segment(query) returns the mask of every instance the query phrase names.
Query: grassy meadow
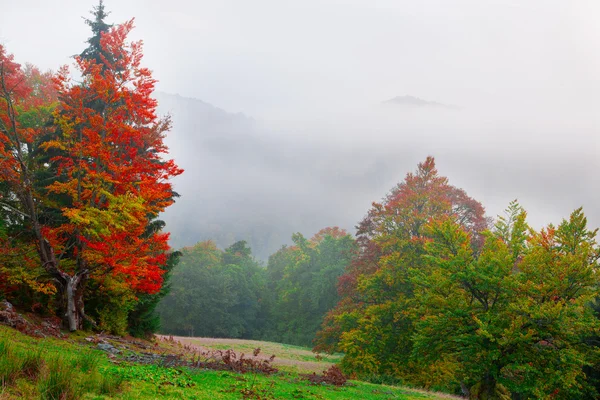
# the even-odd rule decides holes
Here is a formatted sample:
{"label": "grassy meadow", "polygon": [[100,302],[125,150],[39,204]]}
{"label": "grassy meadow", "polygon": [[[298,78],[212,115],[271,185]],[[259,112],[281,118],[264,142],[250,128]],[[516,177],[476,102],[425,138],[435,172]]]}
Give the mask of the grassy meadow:
{"label": "grassy meadow", "polygon": [[[322,371],[340,359],[340,355],[317,357],[306,348],[266,342],[220,339],[192,338],[173,338],[181,341],[160,340],[144,343],[133,339],[129,342],[120,339],[113,343],[119,350],[117,354],[108,354],[98,349],[95,343],[85,339],[85,334],[79,333],[65,339],[47,338],[41,339],[29,337],[11,328],[0,326],[0,399],[46,399],[50,400],[91,399],[291,399],[394,399],[403,400],[452,398],[445,395],[429,393],[406,388],[377,385],[352,380],[342,387],[310,384],[301,374]],[[139,351],[152,352],[160,357],[186,349],[192,347],[200,351],[208,349],[221,350],[230,348],[239,353],[246,352],[250,353],[259,346],[264,357],[276,354],[274,365],[280,371],[268,376],[257,373],[240,374],[235,372],[179,367],[167,367],[156,364],[145,364],[127,361],[136,358]]]}

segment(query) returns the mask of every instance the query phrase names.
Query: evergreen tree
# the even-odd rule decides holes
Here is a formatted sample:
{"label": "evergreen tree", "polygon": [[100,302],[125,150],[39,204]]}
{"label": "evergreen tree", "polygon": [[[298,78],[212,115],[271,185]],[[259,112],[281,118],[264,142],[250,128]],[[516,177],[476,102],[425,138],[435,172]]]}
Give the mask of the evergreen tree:
{"label": "evergreen tree", "polygon": [[103,0],[99,0],[98,6],[93,7],[93,11],[89,12],[93,15],[93,19],[84,18],[86,24],[89,25],[92,31],[92,36],[87,40],[88,46],[80,55],[81,58],[88,60],[93,60],[98,65],[104,65],[104,60],[110,60],[114,55],[106,51],[101,44],[101,39],[103,34],[109,31],[109,29],[114,26],[105,22],[106,17],[111,13],[105,11]]}
{"label": "evergreen tree", "polygon": [[156,310],[159,303],[170,291],[170,283],[171,273],[178,263],[182,253],[178,251],[169,254],[169,257],[164,267],[163,281],[163,285],[160,291],[155,294],[142,293],[138,295],[137,301],[134,307],[128,315],[128,322],[129,332],[132,336],[139,337],[148,337],[160,330],[160,316]]}

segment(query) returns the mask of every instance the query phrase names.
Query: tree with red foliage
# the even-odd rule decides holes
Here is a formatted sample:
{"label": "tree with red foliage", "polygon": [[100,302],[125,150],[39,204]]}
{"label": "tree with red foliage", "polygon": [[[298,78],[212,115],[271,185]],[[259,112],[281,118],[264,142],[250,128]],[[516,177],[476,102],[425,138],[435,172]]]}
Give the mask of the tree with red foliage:
{"label": "tree with red foliage", "polygon": [[[41,264],[63,295],[66,318],[70,330],[80,329],[85,316],[83,302],[85,283],[90,277],[110,274],[121,277],[134,291],[154,294],[160,290],[168,248],[168,234],[149,228],[150,221],[173,202],[174,193],[168,180],[182,172],[172,160],[163,160],[161,156],[168,151],[162,140],[170,127],[170,119],[159,119],[156,114],[157,102],[151,97],[156,82],[148,69],[141,66],[142,54],[141,42],[127,42],[127,37],[133,26],[133,20],[101,33],[102,64],[91,58],[77,57],[76,64],[83,77],[82,84],[71,84],[68,68],[62,68],[54,78],[54,86],[40,83],[37,88],[0,45],[0,122],[0,172],[2,181],[10,187],[11,198],[3,202],[3,207],[27,220],[37,246]],[[49,101],[39,93],[48,88],[48,93],[58,93],[59,104],[53,115],[53,124],[46,123],[32,128],[23,122],[26,113],[41,101]],[[39,172],[53,174],[50,184],[42,185],[35,180]]]}
{"label": "tree with red foliage", "polygon": [[[37,177],[44,172],[45,166],[39,162],[39,147],[41,138],[52,130],[47,122],[56,106],[57,94],[52,82],[52,73],[41,73],[37,68],[28,65],[24,68],[14,61],[14,57],[6,52],[5,46],[0,45],[0,204],[3,232],[0,249],[2,264],[0,271],[3,281],[4,290],[16,290],[22,284],[37,292],[52,293],[52,288],[44,282],[35,282],[39,271],[32,267],[36,265],[47,267],[50,263],[51,256],[47,250],[41,219],[41,209],[44,201],[37,184]],[[37,264],[29,251],[33,248],[38,250],[40,259]]]}
{"label": "tree with red foliage", "polygon": [[167,150],[163,142],[164,134],[170,127],[170,119],[159,119],[156,114],[157,102],[151,96],[156,82],[148,69],[141,66],[142,53],[141,42],[127,42],[127,37],[133,27],[133,20],[102,33],[100,44],[106,57],[102,56],[102,64],[93,59],[76,58],[78,68],[84,79],[83,84],[72,84],[66,68],[61,69],[56,79],[60,97],[60,108],[55,118],[60,135],[44,144],[46,149],[59,152],[51,161],[60,178],[47,187],[49,192],[68,200],[62,210],[66,223],[46,229],[46,234],[52,247],[62,249],[70,248],[75,260],[72,272],[72,288],[67,287],[68,309],[70,330],[79,328],[83,315],[82,298],[83,284],[90,274],[103,274],[108,272],[123,277],[130,287],[139,292],[154,293],[161,289],[163,269],[167,256],[168,234],[160,232],[147,232],[149,220],[173,203],[173,191],[168,179],[182,172],[172,160],[165,161],[161,157]]}

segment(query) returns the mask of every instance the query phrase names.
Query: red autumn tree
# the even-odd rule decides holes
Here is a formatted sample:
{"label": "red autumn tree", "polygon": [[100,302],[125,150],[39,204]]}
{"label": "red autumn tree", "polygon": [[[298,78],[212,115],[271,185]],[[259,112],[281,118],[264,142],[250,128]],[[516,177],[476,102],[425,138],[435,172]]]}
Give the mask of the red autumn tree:
{"label": "red autumn tree", "polygon": [[[80,57],[76,58],[77,69],[83,76],[82,83],[72,84],[67,68],[62,68],[51,86],[47,75],[35,74],[23,69],[0,47],[0,180],[8,187],[1,206],[12,214],[11,218],[22,220],[38,250],[40,263],[53,280],[64,300],[63,306],[70,331],[79,329],[85,317],[83,299],[86,280],[112,273],[136,292],[155,293],[161,289],[163,269],[169,248],[167,235],[154,228],[150,221],[172,203],[174,195],[169,179],[183,172],[172,161],[161,158],[167,151],[162,139],[170,127],[170,120],[157,118],[156,111],[157,102],[152,98],[155,82],[149,69],[141,67],[142,53],[141,42],[127,42],[127,36],[133,27],[133,20],[100,34],[101,60]],[[56,98],[58,92],[59,103],[51,118],[34,118],[34,110],[39,110]]]}
{"label": "red autumn tree", "polygon": [[[48,134],[53,128],[47,123],[57,103],[56,91],[52,82],[52,73],[41,73],[37,68],[27,65],[24,69],[0,44],[0,217],[2,234],[0,238],[0,255],[1,259],[0,276],[3,289],[10,291],[24,285],[37,292],[51,293],[53,288],[45,282],[36,281],[40,268],[49,266],[50,256],[46,250],[40,209],[44,201],[36,183],[37,177],[44,172],[44,164],[39,162],[39,145],[43,136]],[[30,250],[37,248],[39,257],[37,263]]]}
{"label": "red autumn tree", "polygon": [[44,232],[52,248],[71,253],[73,261],[69,273],[70,279],[67,283],[68,317],[70,330],[79,328],[83,316],[83,293],[85,281],[92,275],[110,273],[122,277],[133,290],[154,294],[162,286],[162,273],[166,258],[168,234],[147,230],[150,219],[156,216],[173,202],[173,190],[168,180],[182,172],[172,160],[163,160],[161,155],[168,151],[162,140],[170,125],[169,119],[159,119],[156,114],[157,101],[151,98],[155,83],[150,70],[141,66],[142,54],[141,42],[127,42],[127,37],[133,27],[133,20],[115,27],[101,35],[102,61],[77,57],[77,66],[83,77],[82,84],[71,84],[67,68],[61,69],[56,79],[61,105],[54,118],[59,132],[55,139],[45,142],[44,149],[59,153],[50,160],[59,178],[47,187],[49,194],[63,199],[62,214],[66,220],[60,225],[48,227]]}

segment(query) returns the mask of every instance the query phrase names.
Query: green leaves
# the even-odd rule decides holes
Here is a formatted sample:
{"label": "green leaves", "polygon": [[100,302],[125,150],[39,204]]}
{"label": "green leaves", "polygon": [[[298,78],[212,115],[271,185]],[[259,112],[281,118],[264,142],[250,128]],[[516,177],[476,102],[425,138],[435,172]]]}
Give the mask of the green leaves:
{"label": "green leaves", "polygon": [[583,344],[583,340],[600,327],[589,305],[597,292],[598,279],[594,272],[597,268],[595,232],[588,230],[582,211],[578,209],[556,229],[551,226],[535,233],[527,226],[523,209],[514,201],[510,206],[506,217],[500,219],[494,232],[484,232],[485,241],[479,255],[475,256],[470,249],[468,235],[453,221],[432,222],[424,229],[431,241],[426,244],[425,268],[411,271],[411,280],[415,286],[415,311],[414,357],[435,361],[449,355],[459,362],[462,379],[478,390],[485,386],[489,390],[499,386],[528,398],[542,398],[552,395],[559,398],[574,398],[582,395],[583,367],[589,364],[596,350]]}
{"label": "green leaves", "polygon": [[268,327],[264,335],[270,340],[281,341],[294,344],[310,345],[319,327],[326,312],[335,306],[339,299],[337,288],[338,279],[343,273],[354,253],[355,245],[354,239],[343,230],[336,227],[323,229],[309,240],[298,232],[291,237],[295,245],[291,247],[284,247],[270,258],[267,268],[267,283],[270,293],[267,298],[268,316]]}
{"label": "green leaves", "polygon": [[261,318],[261,304],[264,293],[264,271],[253,258],[245,242],[237,242],[222,252],[211,241],[199,243],[192,247],[184,248],[179,263],[172,273],[170,293],[165,297],[159,306],[162,326],[165,332],[193,336],[248,338],[258,336],[264,324]]}

